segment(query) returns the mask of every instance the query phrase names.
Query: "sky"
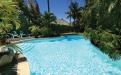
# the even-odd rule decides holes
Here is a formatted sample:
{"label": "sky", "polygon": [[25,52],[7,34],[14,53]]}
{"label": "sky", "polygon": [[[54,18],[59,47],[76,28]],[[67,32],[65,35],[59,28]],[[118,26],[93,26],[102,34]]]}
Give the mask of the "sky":
{"label": "sky", "polygon": [[[70,3],[69,1],[71,0],[50,0],[50,12],[54,13],[54,14],[57,18],[58,19],[63,19],[67,21],[68,23],[69,21],[70,20],[66,18],[67,16],[68,15],[64,13],[67,11],[69,11],[68,5],[69,7]],[[44,13],[44,11],[48,11],[47,0],[37,0],[39,7],[41,13]],[[84,0],[72,0],[73,2],[77,1],[75,2],[79,2],[79,6],[84,6],[85,3]]]}

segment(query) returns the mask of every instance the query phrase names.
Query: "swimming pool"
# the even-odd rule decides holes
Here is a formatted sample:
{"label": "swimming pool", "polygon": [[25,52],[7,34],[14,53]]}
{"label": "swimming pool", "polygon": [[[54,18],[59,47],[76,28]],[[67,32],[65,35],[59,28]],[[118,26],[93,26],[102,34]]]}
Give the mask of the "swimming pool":
{"label": "swimming pool", "polygon": [[121,75],[121,64],[120,66],[121,60],[115,62],[108,58],[108,56],[104,54],[97,48],[91,44],[89,40],[85,40],[83,36],[77,35],[69,35],[67,36],[66,36],[55,38],[38,39],[27,41],[20,43],[16,44],[24,50],[23,52],[24,56],[28,59],[31,71],[31,75]]}

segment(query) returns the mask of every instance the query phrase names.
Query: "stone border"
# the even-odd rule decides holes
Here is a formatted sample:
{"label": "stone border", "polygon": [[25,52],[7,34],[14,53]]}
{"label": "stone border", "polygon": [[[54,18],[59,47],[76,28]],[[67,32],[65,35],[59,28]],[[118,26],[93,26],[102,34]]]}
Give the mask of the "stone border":
{"label": "stone border", "polygon": [[[25,56],[23,54],[19,54],[16,56],[17,64],[17,72],[16,70],[17,74],[18,75],[30,75],[30,68],[29,63]],[[23,39],[16,41],[14,41],[10,42],[15,44],[18,43],[25,41],[30,40],[36,39],[34,38],[31,38],[27,39]]]}

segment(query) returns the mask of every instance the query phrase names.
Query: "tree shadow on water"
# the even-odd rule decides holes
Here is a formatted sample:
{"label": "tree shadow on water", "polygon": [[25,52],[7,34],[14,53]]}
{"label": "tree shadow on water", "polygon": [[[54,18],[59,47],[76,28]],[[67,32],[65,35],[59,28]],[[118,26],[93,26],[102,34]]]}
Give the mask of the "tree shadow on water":
{"label": "tree shadow on water", "polygon": [[51,40],[48,41],[50,42],[54,42],[58,41],[63,42],[63,40],[71,41],[75,40],[79,41],[77,40],[84,39],[84,37],[82,36],[64,36],[64,37]]}

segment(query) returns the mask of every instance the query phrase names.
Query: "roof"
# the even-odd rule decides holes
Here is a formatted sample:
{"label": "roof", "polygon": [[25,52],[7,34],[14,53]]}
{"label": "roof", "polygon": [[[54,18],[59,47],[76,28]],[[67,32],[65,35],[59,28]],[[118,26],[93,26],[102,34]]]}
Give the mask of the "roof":
{"label": "roof", "polygon": [[68,25],[70,24],[65,20],[63,19],[58,19],[56,20],[57,24]]}

